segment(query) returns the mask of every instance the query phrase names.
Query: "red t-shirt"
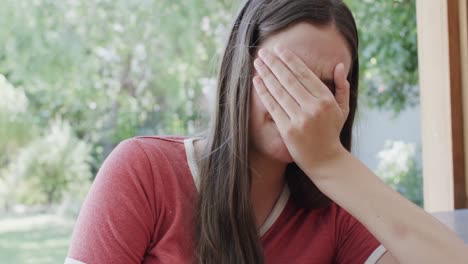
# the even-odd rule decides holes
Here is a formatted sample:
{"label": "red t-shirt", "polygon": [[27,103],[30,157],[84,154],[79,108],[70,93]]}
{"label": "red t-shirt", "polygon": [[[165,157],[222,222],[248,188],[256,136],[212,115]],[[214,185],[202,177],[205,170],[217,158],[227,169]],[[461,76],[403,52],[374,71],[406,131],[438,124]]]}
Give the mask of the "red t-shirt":
{"label": "red t-shirt", "polygon": [[[198,181],[198,169],[194,155],[193,138],[166,136],[132,138],[121,142],[102,165],[83,205],[75,225],[66,263],[126,263],[194,263],[194,241],[193,240]],[[367,229],[351,215],[334,203],[325,208],[306,211],[298,207],[289,196],[289,190],[285,187],[269,216],[259,231],[267,263],[375,263],[386,251]]]}

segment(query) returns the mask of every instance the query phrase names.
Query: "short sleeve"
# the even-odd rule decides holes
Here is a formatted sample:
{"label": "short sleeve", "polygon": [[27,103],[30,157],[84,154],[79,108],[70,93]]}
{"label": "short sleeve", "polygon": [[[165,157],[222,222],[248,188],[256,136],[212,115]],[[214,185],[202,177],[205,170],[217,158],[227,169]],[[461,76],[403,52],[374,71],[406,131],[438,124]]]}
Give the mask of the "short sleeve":
{"label": "short sleeve", "polygon": [[351,264],[360,263],[373,264],[384,254],[386,250],[374,236],[355,218],[345,210],[337,206],[338,207],[336,217],[336,234],[335,232],[336,250],[335,263],[340,264]]}
{"label": "short sleeve", "polygon": [[136,139],[131,139],[122,142],[116,147],[105,161],[99,171],[84,202],[75,225],[68,254],[65,263],[85,263],[89,264],[98,263],[141,263],[144,257],[147,248],[151,241],[155,218],[154,207],[152,202],[153,188],[151,165],[144,151]]}

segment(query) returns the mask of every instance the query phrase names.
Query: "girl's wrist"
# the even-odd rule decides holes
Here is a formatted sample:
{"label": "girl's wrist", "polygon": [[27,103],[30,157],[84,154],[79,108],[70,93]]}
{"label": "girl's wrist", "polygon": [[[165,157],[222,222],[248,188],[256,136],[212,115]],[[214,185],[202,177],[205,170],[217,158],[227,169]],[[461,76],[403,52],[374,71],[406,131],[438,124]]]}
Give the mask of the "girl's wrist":
{"label": "girl's wrist", "polygon": [[339,143],[334,147],[332,147],[326,151],[323,151],[319,157],[313,157],[311,161],[307,164],[305,169],[302,169],[314,183],[320,180],[324,180],[336,177],[344,177],[336,170],[341,166],[353,155]]}

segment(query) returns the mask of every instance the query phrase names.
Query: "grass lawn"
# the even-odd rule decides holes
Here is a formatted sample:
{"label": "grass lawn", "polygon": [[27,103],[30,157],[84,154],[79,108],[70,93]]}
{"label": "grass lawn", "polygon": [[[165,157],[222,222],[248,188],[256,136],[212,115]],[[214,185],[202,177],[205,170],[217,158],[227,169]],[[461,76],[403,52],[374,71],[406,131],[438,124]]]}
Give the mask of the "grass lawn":
{"label": "grass lawn", "polygon": [[0,219],[0,263],[35,263],[39,264],[52,263],[63,263],[67,252],[74,221],[72,218],[67,218],[53,215],[41,214],[43,215],[5,217]]}

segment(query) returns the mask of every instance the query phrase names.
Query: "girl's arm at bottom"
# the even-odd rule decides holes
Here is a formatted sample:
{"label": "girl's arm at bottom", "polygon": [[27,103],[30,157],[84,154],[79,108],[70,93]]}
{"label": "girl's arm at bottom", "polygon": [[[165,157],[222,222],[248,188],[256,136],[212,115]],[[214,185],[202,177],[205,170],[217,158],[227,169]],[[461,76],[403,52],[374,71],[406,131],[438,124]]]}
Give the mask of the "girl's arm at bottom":
{"label": "girl's arm at bottom", "polygon": [[468,263],[468,246],[447,227],[432,216],[399,194],[383,182],[369,169],[350,153],[344,150],[319,166],[305,171],[321,191],[361,222],[384,246],[389,251],[380,259],[379,264],[398,263]]}

